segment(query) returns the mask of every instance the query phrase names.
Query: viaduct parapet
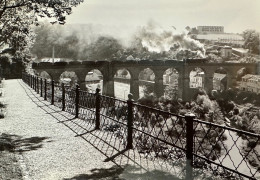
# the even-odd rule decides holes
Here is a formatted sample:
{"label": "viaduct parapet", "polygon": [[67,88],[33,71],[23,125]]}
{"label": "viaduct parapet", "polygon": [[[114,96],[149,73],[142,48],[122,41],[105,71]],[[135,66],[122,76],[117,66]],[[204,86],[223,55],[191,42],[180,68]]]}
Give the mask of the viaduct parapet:
{"label": "viaduct parapet", "polygon": [[44,71],[45,71],[50,75],[53,80],[58,81],[62,73],[66,71],[71,71],[75,72],[78,78],[78,82],[81,88],[85,89],[85,80],[86,76],[90,71],[94,69],[98,69],[102,73],[103,77],[103,95],[114,96],[114,76],[118,70],[123,69],[128,70],[131,76],[130,83],[130,93],[134,94],[134,99],[139,99],[139,75],[142,70],[149,68],[154,71],[155,77],[154,90],[156,95],[159,97],[164,94],[163,75],[166,70],[170,68],[173,68],[177,70],[179,75],[178,82],[178,96],[185,100],[190,100],[193,96],[196,90],[190,88],[189,84],[190,78],[190,72],[198,67],[204,71],[205,75],[204,88],[207,92],[211,92],[213,88],[213,76],[217,69],[222,68],[226,71],[227,77],[227,88],[231,88],[235,87],[236,83],[237,72],[243,67],[247,73],[254,74],[260,74],[260,65],[256,63],[206,63],[204,59],[188,59],[182,61],[172,60],[168,60],[164,61],[160,60],[153,60],[131,61],[114,61],[110,62],[106,61],[89,61],[77,62],[79,61],[71,62],[61,62],[51,63],[49,62],[33,63],[32,68],[39,74]]}

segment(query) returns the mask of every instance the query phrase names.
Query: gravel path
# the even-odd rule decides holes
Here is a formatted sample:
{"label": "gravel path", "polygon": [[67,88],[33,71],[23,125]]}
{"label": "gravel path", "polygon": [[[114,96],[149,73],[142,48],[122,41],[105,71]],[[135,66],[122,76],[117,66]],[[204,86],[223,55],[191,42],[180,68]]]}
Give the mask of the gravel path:
{"label": "gravel path", "polygon": [[[94,147],[79,137],[75,137],[75,133],[69,129],[62,123],[58,123],[56,118],[50,114],[56,112],[46,112],[41,106],[49,106],[41,103],[34,95],[32,91],[20,80],[6,80],[4,89],[5,95],[3,99],[7,105],[7,113],[6,117],[0,121],[0,132],[5,133],[12,134],[20,137],[19,146],[16,150],[21,153],[18,157],[23,173],[25,179],[45,180],[68,179],[113,179],[113,177],[117,172],[117,168],[115,168],[115,164],[111,162],[104,162],[105,156]],[[106,175],[108,171],[110,171],[110,176]],[[98,169],[99,173],[96,172]]]}

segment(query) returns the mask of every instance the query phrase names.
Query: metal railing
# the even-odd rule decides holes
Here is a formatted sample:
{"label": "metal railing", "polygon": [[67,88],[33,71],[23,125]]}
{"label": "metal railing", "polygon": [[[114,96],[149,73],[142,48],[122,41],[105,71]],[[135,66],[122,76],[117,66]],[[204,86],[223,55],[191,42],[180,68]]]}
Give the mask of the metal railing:
{"label": "metal railing", "polygon": [[208,169],[212,174],[227,178],[240,179],[246,178],[251,179],[256,179],[260,177],[260,135],[196,119],[193,114],[187,114],[183,116],[138,104],[134,102],[131,93],[126,101],[121,100],[111,97],[105,96],[100,94],[100,89],[97,89],[95,93],[80,90],[78,85],[73,88],[31,75],[23,73],[23,81],[27,84],[48,101],[61,109],[75,115],[75,118],[79,118],[94,124],[96,130],[106,131],[111,134],[116,138],[120,140],[120,146],[127,150],[132,149],[136,150],[138,153],[155,158],[164,159],[169,161],[184,160],[186,163],[186,179],[192,179],[194,176],[193,169]]}

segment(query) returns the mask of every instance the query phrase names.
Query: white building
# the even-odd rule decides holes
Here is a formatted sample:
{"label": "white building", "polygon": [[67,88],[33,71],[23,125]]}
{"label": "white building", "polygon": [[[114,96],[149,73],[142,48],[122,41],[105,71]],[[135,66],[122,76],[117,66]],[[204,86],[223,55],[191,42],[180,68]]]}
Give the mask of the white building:
{"label": "white building", "polygon": [[245,74],[247,75],[243,76],[239,87],[240,89],[241,90],[251,92],[253,92],[257,94],[260,94],[260,75]]}
{"label": "white building", "polygon": [[222,26],[199,26],[197,27],[199,34],[211,34],[224,33],[224,27]]}
{"label": "white building", "polygon": [[190,74],[190,88],[204,88],[204,76],[205,76],[204,72],[198,72],[192,71]]}
{"label": "white building", "polygon": [[224,46],[223,48],[222,46],[220,53],[221,51],[221,57],[224,58],[230,58],[232,55],[232,47],[228,46]]}
{"label": "white building", "polygon": [[213,89],[216,90],[224,90],[226,89],[226,85],[225,87],[227,79],[226,78],[227,75],[225,74],[218,73],[214,73],[213,80]]}

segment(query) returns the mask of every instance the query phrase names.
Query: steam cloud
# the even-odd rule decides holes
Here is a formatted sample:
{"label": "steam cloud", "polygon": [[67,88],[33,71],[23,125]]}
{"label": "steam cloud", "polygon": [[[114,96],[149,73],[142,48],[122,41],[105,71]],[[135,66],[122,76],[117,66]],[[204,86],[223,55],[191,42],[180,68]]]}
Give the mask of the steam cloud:
{"label": "steam cloud", "polygon": [[[166,60],[176,59],[180,60],[190,58],[205,58],[205,52],[204,45],[198,41],[193,39],[189,36],[187,31],[182,32],[178,32],[172,28],[168,30],[163,29],[157,24],[153,22],[149,22],[146,26],[141,27],[136,31],[131,34],[124,32],[124,34],[116,29],[112,30],[111,26],[107,32],[103,26],[87,25],[72,26],[64,27],[57,27],[56,29],[52,29],[49,25],[44,25],[37,29],[39,40],[36,39],[36,43],[32,49],[32,53],[36,55],[40,59],[43,57],[51,57],[53,49],[55,45],[55,57],[60,58],[64,58],[78,60],[145,60],[149,59]],[[43,44],[44,41],[47,44]]]}
{"label": "steam cloud", "polygon": [[191,51],[196,52],[199,57],[204,58],[205,56],[205,52],[204,45],[188,36],[188,32],[184,31],[180,33],[173,29],[171,30],[166,31],[161,28],[153,23],[149,22],[147,26],[141,28],[137,36],[139,36],[142,42],[143,47],[146,47],[149,51],[159,53],[166,51],[166,52],[172,50],[170,49],[175,49],[176,51],[187,50]]}

